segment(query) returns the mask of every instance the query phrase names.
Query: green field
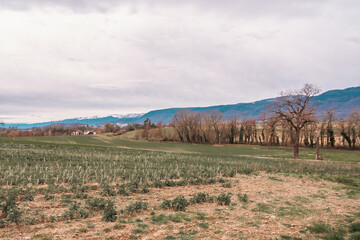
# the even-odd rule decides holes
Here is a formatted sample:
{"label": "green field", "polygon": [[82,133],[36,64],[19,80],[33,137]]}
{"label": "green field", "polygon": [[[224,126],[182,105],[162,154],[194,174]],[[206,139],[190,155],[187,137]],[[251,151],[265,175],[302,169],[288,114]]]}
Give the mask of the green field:
{"label": "green field", "polygon": [[[118,137],[110,137],[102,135],[76,136],[37,137],[15,138],[0,138],[0,143],[34,144],[39,145],[43,144],[48,145],[75,146],[81,147],[84,146],[100,147],[115,148],[125,148],[167,152],[195,153],[214,156],[247,156],[262,157],[272,159],[292,159],[292,148],[288,147],[270,147],[254,145],[230,145],[216,146],[200,144],[193,144],[165,142],[153,142],[132,140],[125,135]],[[360,163],[360,151],[332,150],[323,149],[325,150],[321,150],[321,155],[324,159],[332,161],[349,162],[355,162]],[[304,148],[300,150],[300,159],[312,160],[315,159],[315,149]]]}
{"label": "green field", "polygon": [[322,177],[341,176],[359,177],[360,169],[360,151],[346,151],[322,150],[321,154],[328,161],[314,161],[314,149],[301,149],[301,160],[291,160],[292,148],[276,147],[268,148],[263,146],[249,145],[233,145],[217,146],[173,143],[150,142],[129,140],[124,137],[110,137],[102,135],[95,136],[73,136],[18,138],[0,138],[0,159],[1,163],[0,183],[7,185],[12,184],[43,183],[49,180],[59,182],[79,182],[83,183],[91,181],[104,182],[111,182],[119,180],[137,180],[143,182],[172,178],[188,178],[226,176],[247,172],[259,171],[304,174],[311,174]]}

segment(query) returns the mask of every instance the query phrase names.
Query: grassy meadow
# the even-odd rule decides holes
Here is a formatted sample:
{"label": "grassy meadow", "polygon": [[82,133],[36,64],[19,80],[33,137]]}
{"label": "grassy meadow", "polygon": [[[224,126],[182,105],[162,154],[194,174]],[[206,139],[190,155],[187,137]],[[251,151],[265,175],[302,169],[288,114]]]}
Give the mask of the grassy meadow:
{"label": "grassy meadow", "polygon": [[0,138],[0,197],[1,203],[0,238],[11,239],[18,235],[20,239],[66,239],[77,238],[100,239],[360,239],[360,151],[321,150],[324,161],[315,161],[315,149],[300,149],[300,160],[291,160],[292,148],[249,145],[222,145],[218,146],[160,142],[134,141],[131,134],[113,137],[103,135],[11,138]]}

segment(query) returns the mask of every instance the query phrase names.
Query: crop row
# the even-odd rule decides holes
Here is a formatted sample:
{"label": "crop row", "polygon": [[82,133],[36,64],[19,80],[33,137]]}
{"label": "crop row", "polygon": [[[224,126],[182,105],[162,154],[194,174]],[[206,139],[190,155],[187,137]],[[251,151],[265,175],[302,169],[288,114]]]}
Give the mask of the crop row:
{"label": "crop row", "polygon": [[334,164],[328,164],[305,162],[295,162],[284,160],[260,159],[241,156],[231,156],[217,157],[194,154],[173,153],[125,149],[86,147],[14,144],[0,144],[0,184],[5,185],[50,184],[58,183],[83,184],[91,182],[103,183],[126,182],[137,182],[141,185],[146,183],[169,179],[187,180],[203,178],[212,178],[220,176],[231,177],[237,174],[248,174],[254,171],[260,171],[305,174],[316,174],[324,176],[342,175],[353,176],[358,175],[359,167],[351,167],[347,168]]}

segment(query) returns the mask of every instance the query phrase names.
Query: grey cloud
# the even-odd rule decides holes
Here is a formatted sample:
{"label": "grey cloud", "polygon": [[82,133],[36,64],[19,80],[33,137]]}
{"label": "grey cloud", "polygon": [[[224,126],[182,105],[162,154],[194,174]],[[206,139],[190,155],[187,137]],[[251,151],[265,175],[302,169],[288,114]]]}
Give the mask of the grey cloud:
{"label": "grey cloud", "polygon": [[0,4],[0,9],[8,9],[20,11],[25,11],[30,10],[36,8],[40,8],[42,9],[54,7],[60,7],[75,11],[76,12],[90,12],[94,11],[99,12],[105,12],[111,10],[111,8],[119,3],[119,1],[109,0],[104,0],[100,1],[94,0],[75,0],[77,1],[69,0],[2,0]]}
{"label": "grey cloud", "polygon": [[356,44],[360,44],[360,36],[358,37],[352,37],[348,39],[349,41]]}
{"label": "grey cloud", "polygon": [[180,1],[158,0],[74,0],[2,0],[0,4],[0,9],[9,9],[21,11],[37,8],[44,9],[54,7],[58,7],[81,13],[94,12],[106,13],[120,6],[127,6],[132,13],[138,13],[144,6],[153,9],[159,7],[176,8],[180,6],[189,7],[189,6],[196,7],[204,11],[222,12],[226,14],[230,14],[235,16],[250,17],[254,17],[275,16],[291,18],[301,16],[310,16],[317,15],[321,9],[330,0],[302,0],[301,2],[297,0],[275,0],[267,2],[262,0],[238,0],[240,1],[226,0],[221,1],[215,0],[184,0]]}
{"label": "grey cloud", "polygon": [[[137,112],[168,107],[204,106],[252,101],[275,96],[282,90],[301,87],[305,82],[315,83],[325,90],[349,87],[359,83],[360,50],[357,45],[360,32],[360,20],[358,16],[360,2],[353,0],[305,0],[301,1],[289,0],[262,1],[258,0],[235,1],[195,0],[172,1],[164,0],[135,1],[96,0],[58,1],[52,0],[0,0],[0,9],[21,11],[21,18],[17,17],[19,13],[10,11],[0,16],[8,16],[0,25],[7,33],[0,36],[0,111],[5,119],[6,114],[21,115],[25,112],[34,115],[61,113],[69,115],[82,113],[128,111]],[[49,13],[48,9],[56,12],[55,16]],[[72,11],[70,15],[61,13],[64,8],[66,13]],[[32,13],[38,20],[34,22]]]}

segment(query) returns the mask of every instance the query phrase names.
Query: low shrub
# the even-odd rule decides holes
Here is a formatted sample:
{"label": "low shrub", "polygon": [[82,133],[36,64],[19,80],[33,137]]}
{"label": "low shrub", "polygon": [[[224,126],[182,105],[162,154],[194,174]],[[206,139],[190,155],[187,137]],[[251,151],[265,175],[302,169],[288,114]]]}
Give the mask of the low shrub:
{"label": "low shrub", "polygon": [[10,207],[7,212],[7,220],[8,222],[12,222],[18,224],[20,222],[22,214],[21,210],[19,209],[17,205],[14,205],[10,206]]}
{"label": "low shrub", "polygon": [[239,194],[241,193],[237,194],[238,200],[241,202],[247,203],[249,201],[248,196],[247,194]]}
{"label": "low shrub", "polygon": [[125,213],[129,214],[138,213],[142,211],[142,210],[146,210],[148,207],[148,203],[146,202],[141,201],[137,201],[137,202],[131,204],[125,207],[125,209],[122,209],[120,212],[120,213],[125,214]]}
{"label": "low shrub", "polygon": [[165,198],[161,204],[160,203],[160,208],[164,210],[170,209],[171,207],[171,200],[167,200]]}
{"label": "low shrub", "polygon": [[222,193],[219,195],[218,195],[216,199],[218,204],[221,205],[229,205],[231,202],[231,193],[226,193],[228,194]]}
{"label": "low shrub", "polygon": [[350,224],[349,228],[349,232],[360,232],[360,221],[356,221],[358,222],[354,222]]}
{"label": "low shrub", "polygon": [[121,185],[118,191],[116,192],[119,194],[125,196],[129,196],[130,195],[126,189],[124,185]]}
{"label": "low shrub", "polygon": [[103,214],[103,220],[107,222],[112,222],[116,221],[117,217],[117,213],[116,208],[113,201],[109,200],[106,203],[104,210],[102,214]]}
{"label": "low shrub", "polygon": [[116,196],[116,191],[112,189],[110,185],[107,184],[103,186],[103,190],[99,193],[103,196]]}
{"label": "low shrub", "polygon": [[176,211],[185,211],[186,207],[190,204],[189,203],[185,198],[183,195],[181,195],[173,199],[171,203],[171,207]]}
{"label": "low shrub", "polygon": [[331,225],[323,222],[314,222],[316,223],[311,223],[313,224],[307,227],[307,228],[310,232],[315,233],[327,233],[331,231],[332,229]]}
{"label": "low shrub", "polygon": [[156,187],[157,188],[161,188],[165,185],[164,184],[163,182],[159,180],[155,180],[154,182],[153,180],[152,186]]}
{"label": "low shrub", "polygon": [[76,202],[73,202],[69,207],[69,208],[66,212],[62,214],[62,218],[70,220],[68,219],[75,219],[88,218],[90,213],[81,208],[81,204]]}
{"label": "low shrub", "polygon": [[149,187],[149,185],[147,184],[145,184],[142,189],[141,192],[142,193],[149,193],[150,192]]}
{"label": "low shrub", "polygon": [[189,201],[191,204],[195,204],[202,203],[208,201],[209,195],[205,193],[201,192],[197,194],[193,197],[189,199]]}
{"label": "low shrub", "polygon": [[103,210],[105,208],[106,204],[106,200],[103,198],[91,198],[86,200],[86,204],[87,208],[88,208],[95,211]]}

